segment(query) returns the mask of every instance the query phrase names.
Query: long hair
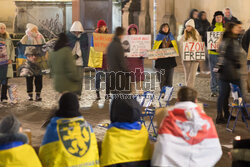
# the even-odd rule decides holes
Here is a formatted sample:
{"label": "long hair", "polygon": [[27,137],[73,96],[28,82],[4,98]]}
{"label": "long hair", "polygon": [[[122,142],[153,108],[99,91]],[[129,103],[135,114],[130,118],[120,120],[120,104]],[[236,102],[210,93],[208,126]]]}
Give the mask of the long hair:
{"label": "long hair", "polygon": [[229,38],[227,37],[232,38],[237,38],[237,34],[236,36],[232,31],[232,29],[236,26],[240,24],[243,24],[239,21],[237,22],[230,22],[226,24],[226,28],[224,33],[223,36],[223,40],[225,38]]}
{"label": "long hair", "polygon": [[[170,32],[170,27],[168,23],[163,23],[160,27],[159,33],[166,34],[167,36]],[[168,26],[168,32],[166,33],[161,30],[166,26]]]}
{"label": "long hair", "polygon": [[69,42],[68,38],[65,33],[60,33],[59,36],[59,38],[56,42],[54,49],[54,51],[56,51],[64,47],[69,46]]}
{"label": "long hair", "polygon": [[195,28],[192,28],[192,30],[190,32],[185,29],[184,34],[185,40],[186,42],[189,38],[193,38],[196,42],[198,40],[196,35],[196,31]]}

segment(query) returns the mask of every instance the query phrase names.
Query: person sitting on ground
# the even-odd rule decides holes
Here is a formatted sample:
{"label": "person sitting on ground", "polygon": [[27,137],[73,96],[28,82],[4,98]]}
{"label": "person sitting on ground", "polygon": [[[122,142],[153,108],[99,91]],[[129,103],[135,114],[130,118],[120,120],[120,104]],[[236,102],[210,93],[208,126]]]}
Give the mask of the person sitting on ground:
{"label": "person sitting on ground", "polygon": [[17,167],[15,166],[22,167],[42,167],[41,163],[33,148],[29,145],[26,143],[28,143],[28,139],[26,135],[22,133],[21,123],[12,115],[7,115],[9,116],[4,117],[0,123],[0,166],[3,167]]}
{"label": "person sitting on ground", "polygon": [[109,126],[104,138],[102,145],[101,162],[101,166],[106,167],[149,167],[150,165],[151,153],[151,149],[149,141],[149,136],[147,130],[143,124],[142,126],[139,122],[140,118],[140,114],[141,108],[138,102],[131,97],[131,98],[124,99],[121,97],[114,99],[111,104],[110,113],[111,124]]}
{"label": "person sitting on ground", "polygon": [[231,151],[232,161],[233,159],[232,166],[233,167],[249,167],[250,165],[250,139],[245,139],[239,140],[238,141],[237,136],[233,143],[233,150]]}
{"label": "person sitting on ground", "polygon": [[66,93],[62,95],[59,101],[59,109],[54,112],[51,117],[43,140],[39,152],[39,156],[43,166],[46,167],[76,166],[80,166],[99,167],[99,155],[98,151],[96,138],[92,128],[90,124],[84,119],[79,111],[79,103],[76,95],[72,93]]}
{"label": "person sitting on ground", "polygon": [[222,154],[221,146],[218,137],[213,121],[197,104],[197,93],[194,89],[187,87],[183,87],[178,91],[177,98],[177,102],[174,107],[170,109],[166,116],[161,123],[158,134],[157,141],[155,145],[152,161],[151,165],[155,167],[163,167],[170,166],[181,167],[186,166],[199,167],[199,166],[208,167],[214,166],[220,159]]}

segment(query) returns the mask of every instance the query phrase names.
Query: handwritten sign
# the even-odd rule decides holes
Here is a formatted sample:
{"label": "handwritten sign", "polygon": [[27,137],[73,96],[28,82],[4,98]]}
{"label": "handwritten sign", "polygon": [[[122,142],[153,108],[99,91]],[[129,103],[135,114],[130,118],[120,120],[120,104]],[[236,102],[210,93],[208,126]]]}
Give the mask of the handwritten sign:
{"label": "handwritten sign", "polygon": [[100,52],[105,52],[108,46],[111,42],[113,38],[114,34],[107,34],[97,33],[93,33],[93,35],[94,47],[95,51]]}
{"label": "handwritten sign", "polygon": [[124,36],[121,42],[124,49],[125,55],[125,56],[130,57],[142,57],[146,56],[148,50],[151,50],[151,35],[128,35]]}
{"label": "handwritten sign", "polygon": [[204,61],[205,59],[205,43],[203,42],[184,42],[183,45],[183,61]]}
{"label": "handwritten sign", "polygon": [[4,45],[0,45],[0,65],[8,64],[8,59],[6,46]]}
{"label": "handwritten sign", "polygon": [[176,51],[175,48],[171,47],[172,48],[167,48],[154,50],[148,51],[147,54],[148,59],[157,59],[162,58],[175,57],[179,56]]}
{"label": "handwritten sign", "polygon": [[219,40],[223,33],[224,32],[216,32],[208,31],[207,34],[207,49],[210,50],[215,50],[219,48],[218,44],[218,40]]}

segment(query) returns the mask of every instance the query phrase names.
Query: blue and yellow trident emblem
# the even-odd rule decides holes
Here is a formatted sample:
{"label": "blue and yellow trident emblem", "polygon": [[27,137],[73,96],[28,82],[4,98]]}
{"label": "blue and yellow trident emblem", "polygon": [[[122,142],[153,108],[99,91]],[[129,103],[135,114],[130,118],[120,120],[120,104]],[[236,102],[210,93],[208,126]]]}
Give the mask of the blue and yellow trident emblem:
{"label": "blue and yellow trident emblem", "polygon": [[57,128],[60,140],[63,144],[65,149],[72,155],[79,157],[83,157],[88,151],[90,147],[90,140],[91,136],[90,132],[90,128],[85,120],[81,118],[77,118],[75,119],[62,119],[58,120],[57,124]]}

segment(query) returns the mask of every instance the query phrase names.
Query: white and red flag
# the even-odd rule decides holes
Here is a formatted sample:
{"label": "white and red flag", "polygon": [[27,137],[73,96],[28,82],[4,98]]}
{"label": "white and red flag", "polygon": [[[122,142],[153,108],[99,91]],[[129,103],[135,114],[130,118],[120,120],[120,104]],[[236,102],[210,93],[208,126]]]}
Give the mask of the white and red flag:
{"label": "white and red flag", "polygon": [[192,102],[179,102],[169,111],[167,115],[162,122],[159,130],[159,134],[156,142],[153,156],[152,161],[152,166],[167,167],[211,167],[215,165],[220,159],[222,154],[221,146],[218,137],[217,132],[212,119],[196,104]]}

